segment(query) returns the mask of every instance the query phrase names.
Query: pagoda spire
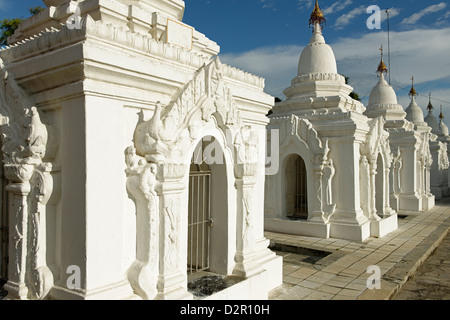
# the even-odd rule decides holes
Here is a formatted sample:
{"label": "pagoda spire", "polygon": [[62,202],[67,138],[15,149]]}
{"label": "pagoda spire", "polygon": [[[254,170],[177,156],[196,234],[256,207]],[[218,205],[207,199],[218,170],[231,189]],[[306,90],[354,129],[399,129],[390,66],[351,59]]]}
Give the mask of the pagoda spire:
{"label": "pagoda spire", "polygon": [[319,0],[316,0],[314,9],[310,17],[309,23],[310,27],[312,25],[314,28],[313,33],[319,25],[322,30],[325,23],[326,26],[326,20],[322,11],[319,6],[318,1]]}
{"label": "pagoda spire", "polygon": [[444,118],[442,104],[440,107],[440,113],[439,117],[441,120],[441,122]]}
{"label": "pagoda spire", "polygon": [[377,72],[380,76],[384,74],[382,73],[387,74],[388,72],[388,70],[385,63],[384,64],[383,55],[383,45],[381,45],[380,49],[379,49],[381,53],[381,60],[377,70]]}
{"label": "pagoda spire", "polygon": [[417,96],[417,93],[414,87],[414,77],[411,78],[412,82],[412,86],[411,89],[409,93],[410,96],[413,97]]}
{"label": "pagoda spire", "polygon": [[434,108],[431,102],[431,91],[429,94],[429,103],[427,107],[428,111],[431,112],[432,112],[432,111]]}

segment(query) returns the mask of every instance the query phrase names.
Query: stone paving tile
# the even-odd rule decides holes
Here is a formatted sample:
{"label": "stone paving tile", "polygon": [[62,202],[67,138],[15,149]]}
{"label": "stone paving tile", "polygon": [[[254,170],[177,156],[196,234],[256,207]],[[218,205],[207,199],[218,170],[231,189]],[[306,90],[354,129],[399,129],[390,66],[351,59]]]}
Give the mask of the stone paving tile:
{"label": "stone paving tile", "polygon": [[[266,237],[272,241],[312,249],[331,252],[336,252],[307,267],[284,263],[284,285],[270,292],[269,299],[286,300],[371,300],[388,299],[398,292],[408,279],[427,258],[436,247],[442,241],[450,226],[450,197],[443,201],[437,202],[437,206],[428,212],[417,214],[405,214],[405,219],[399,219],[399,229],[380,239],[372,238],[360,243],[337,239],[322,239],[311,237],[293,236],[269,232],[265,233]],[[410,287],[404,286],[406,292],[413,292],[418,290],[419,286],[434,286],[443,281],[450,282],[450,259],[440,259],[440,264]],[[372,265],[379,266],[382,274],[380,290],[368,290],[367,285],[367,279],[371,274],[367,273],[367,268]],[[450,299],[450,293],[442,289],[444,298]],[[430,292],[429,297],[436,298],[436,292]],[[444,272],[439,272],[443,268],[449,268]],[[450,246],[446,252],[450,252]]]}
{"label": "stone paving tile", "polygon": [[317,271],[312,269],[305,268],[301,268],[291,274],[289,275],[291,276],[300,279],[305,279],[314,274],[318,272]]}
{"label": "stone paving tile", "polygon": [[450,300],[450,232],[436,250],[404,285],[401,290],[394,298],[394,300]]}

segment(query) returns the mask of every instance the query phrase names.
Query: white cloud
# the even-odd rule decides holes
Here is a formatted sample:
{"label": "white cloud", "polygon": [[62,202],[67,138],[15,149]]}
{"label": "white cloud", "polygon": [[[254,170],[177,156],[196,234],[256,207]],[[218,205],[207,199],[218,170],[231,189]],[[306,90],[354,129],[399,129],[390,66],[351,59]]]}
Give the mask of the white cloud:
{"label": "white cloud", "polygon": [[310,0],[297,0],[297,5],[298,9],[302,11],[305,10],[312,8],[314,3]]}
{"label": "white cloud", "polygon": [[274,4],[271,0],[260,0],[258,1],[262,4],[262,8],[271,8],[275,5]]}
{"label": "white cloud", "polygon": [[414,14],[407,18],[403,19],[401,23],[404,24],[413,24],[417,22],[424,16],[430,13],[434,13],[444,9],[447,7],[447,4],[443,2],[440,3],[435,5],[432,5]]}
{"label": "white cloud", "polygon": [[341,11],[354,2],[351,0],[343,0],[341,1],[337,1],[330,6],[323,10],[324,15],[327,15],[332,14],[336,12]]}
{"label": "white cloud", "polygon": [[338,17],[335,23],[335,27],[338,31],[339,30],[343,28],[347,25],[354,19],[358,16],[364,13],[366,13],[367,7],[365,6],[361,6],[349,11],[349,12]]}
{"label": "white cloud", "polygon": [[[450,61],[447,56],[450,51],[450,41],[443,41],[450,38],[450,28],[443,29],[422,29],[391,33],[391,80],[399,98],[399,102],[406,108],[409,104],[408,93],[411,82],[411,76],[415,76],[416,89],[426,97],[429,91],[433,92],[434,98],[446,101],[450,101]],[[376,70],[380,57],[379,47],[382,43],[387,50],[387,32],[370,32],[359,38],[342,38],[331,44],[337,60],[339,73],[349,77],[350,83],[361,97],[367,97],[363,102],[367,104],[367,98],[371,90],[377,81]],[[221,57],[222,61],[229,64],[263,77],[266,79],[266,92],[284,99],[283,90],[290,86],[290,81],[296,76],[299,56],[305,46],[283,46],[281,47],[269,47],[257,49],[237,55],[226,54]],[[449,113],[446,117],[450,124],[450,104],[442,103],[444,108],[444,115],[447,109]],[[422,107],[426,107],[426,101],[422,101],[422,97],[418,97],[418,102]],[[387,53],[384,59],[387,63]],[[437,109],[441,103],[437,102]]]}
{"label": "white cloud", "polygon": [[220,55],[221,61],[227,64],[237,67],[266,79],[266,90],[269,94],[283,98],[283,90],[289,86],[291,81],[297,74],[297,68],[299,57],[303,48],[294,45],[292,46],[266,47],[253,50],[240,54],[226,54]]}
{"label": "white cloud", "polygon": [[[400,9],[396,8],[390,8],[389,11],[389,17],[390,19],[400,14]],[[383,21],[387,20],[387,14],[385,10],[383,10],[381,14],[381,22],[385,22]]]}

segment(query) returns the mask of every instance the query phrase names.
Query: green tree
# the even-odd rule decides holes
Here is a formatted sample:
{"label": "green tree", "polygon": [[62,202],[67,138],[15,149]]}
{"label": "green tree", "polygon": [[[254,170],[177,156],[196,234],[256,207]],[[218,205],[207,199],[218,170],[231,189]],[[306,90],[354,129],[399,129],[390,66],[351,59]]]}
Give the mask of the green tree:
{"label": "green tree", "polygon": [[24,20],[19,18],[15,18],[13,19],[5,19],[1,21],[0,22],[0,33],[1,31],[0,38],[0,46],[8,45],[7,44],[7,39],[14,34],[14,32],[22,22]]}
{"label": "green tree", "polygon": [[[24,20],[25,19],[19,18],[14,18],[12,19],[3,19],[0,23],[0,46],[2,46],[7,45],[7,41],[8,37],[12,36],[17,28]],[[29,10],[30,15],[34,15],[44,10],[43,8],[39,7],[35,7],[33,8],[29,8],[28,12]]]}
{"label": "green tree", "polygon": [[[359,96],[359,94],[357,94],[357,93],[353,91],[354,92],[352,92],[348,95],[353,99],[358,101],[362,101],[361,100]],[[345,82],[347,85],[349,81],[349,77],[344,76],[345,78]]]}
{"label": "green tree", "polygon": [[30,10],[28,10],[31,15],[34,15],[44,10],[45,9],[39,6],[38,7],[30,8],[28,9]]}

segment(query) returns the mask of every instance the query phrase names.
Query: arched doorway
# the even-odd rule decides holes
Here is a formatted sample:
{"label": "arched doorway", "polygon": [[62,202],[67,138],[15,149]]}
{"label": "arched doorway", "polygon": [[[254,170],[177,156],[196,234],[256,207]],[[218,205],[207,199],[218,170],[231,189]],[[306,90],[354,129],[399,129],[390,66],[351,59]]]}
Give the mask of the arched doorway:
{"label": "arched doorway", "polygon": [[187,267],[188,275],[204,271],[225,275],[229,273],[228,256],[228,234],[229,230],[228,211],[228,198],[229,194],[226,164],[222,149],[214,137],[209,136],[202,139],[195,150],[191,162],[189,175],[188,204],[188,222]]}
{"label": "arched doorway", "polygon": [[287,159],[285,177],[286,212],[286,216],[290,219],[308,219],[308,205],[307,182],[307,175],[306,166],[303,158],[298,155],[292,155]]}
{"label": "arched doorway", "polygon": [[377,167],[375,179],[375,206],[377,213],[379,216],[383,216],[385,204],[385,190],[384,186],[385,182],[384,177],[384,165],[383,160],[381,154],[378,155],[377,163]]}
{"label": "arched doorway", "polygon": [[211,167],[204,162],[200,164],[192,163],[190,167],[189,184],[188,224],[188,274],[206,270],[209,270],[210,229],[212,226],[212,221],[210,213],[211,179]]}

